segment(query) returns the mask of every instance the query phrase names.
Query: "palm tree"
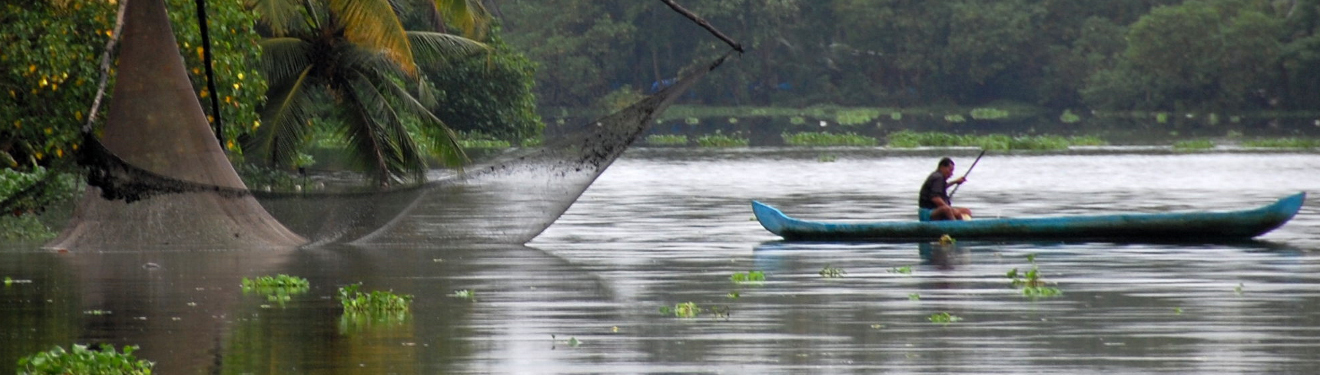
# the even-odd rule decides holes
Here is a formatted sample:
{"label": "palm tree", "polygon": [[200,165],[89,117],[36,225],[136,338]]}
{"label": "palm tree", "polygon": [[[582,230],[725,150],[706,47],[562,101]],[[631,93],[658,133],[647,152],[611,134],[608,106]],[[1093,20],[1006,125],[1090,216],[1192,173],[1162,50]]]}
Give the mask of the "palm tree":
{"label": "palm tree", "polygon": [[[268,102],[262,112],[263,124],[252,141],[248,142],[249,152],[272,165],[288,165],[309,138],[313,104],[319,97],[332,99],[339,126],[335,130],[346,142],[350,157],[382,185],[409,180],[422,182],[426,166],[422,150],[426,149],[447,165],[456,166],[467,160],[455,133],[427,109],[433,101],[425,79],[418,72],[417,61],[445,59],[485,50],[487,46],[470,39],[445,33],[404,30],[398,15],[398,0],[255,0],[253,6],[261,15],[272,37],[262,40],[264,70],[269,81]],[[471,0],[426,0],[439,16],[450,10],[468,11],[470,19],[481,25],[484,18],[479,7],[467,8]],[[409,132],[409,124],[416,124],[416,132],[425,143],[419,145]]]}

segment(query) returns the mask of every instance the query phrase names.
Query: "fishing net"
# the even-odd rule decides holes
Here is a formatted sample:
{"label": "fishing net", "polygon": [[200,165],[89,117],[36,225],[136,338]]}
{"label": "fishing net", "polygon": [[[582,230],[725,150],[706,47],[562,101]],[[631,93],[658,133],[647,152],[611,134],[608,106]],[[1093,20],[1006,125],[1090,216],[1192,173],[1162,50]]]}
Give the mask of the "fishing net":
{"label": "fishing net", "polygon": [[118,76],[102,139],[87,136],[78,161],[87,170],[88,188],[63,233],[46,246],[59,249],[100,250],[157,248],[180,249],[217,249],[281,247],[335,243],[382,244],[429,241],[520,244],[532,239],[557,219],[614,160],[653,123],[658,115],[703,75],[719,66],[730,53],[688,70],[677,83],[622,110],[562,134],[539,147],[518,151],[466,169],[465,174],[435,173],[444,176],[424,185],[391,190],[353,193],[255,193],[246,187],[222,152],[193,93],[180,55],[160,52],[177,50],[162,0],[131,0],[125,7]]}

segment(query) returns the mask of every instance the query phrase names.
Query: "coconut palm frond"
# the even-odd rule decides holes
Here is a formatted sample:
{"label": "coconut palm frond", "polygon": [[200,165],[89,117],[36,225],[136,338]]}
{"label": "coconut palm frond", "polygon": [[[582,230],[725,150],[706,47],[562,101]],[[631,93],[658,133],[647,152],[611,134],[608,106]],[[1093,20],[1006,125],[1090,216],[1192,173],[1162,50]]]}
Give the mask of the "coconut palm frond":
{"label": "coconut palm frond", "polygon": [[421,121],[420,134],[424,139],[432,156],[441,160],[447,167],[460,167],[469,160],[458,141],[459,139],[456,133],[437,117],[420,101],[409,95],[406,89],[391,81],[387,81],[384,85],[391,94],[402,103],[397,107],[406,113],[416,117]]}
{"label": "coconut palm frond", "polygon": [[449,24],[461,31],[463,36],[479,40],[484,39],[490,20],[490,15],[479,0],[434,0],[435,7]]}
{"label": "coconut palm frond", "polygon": [[286,37],[262,39],[259,43],[263,53],[262,66],[263,72],[273,87],[287,80],[299,77],[306,68],[312,64],[310,52],[311,45],[302,39]]}
{"label": "coconut palm frond", "polygon": [[351,42],[365,49],[385,54],[410,76],[416,76],[417,70],[407,36],[402,24],[388,0],[331,0],[331,7],[344,26],[345,37]]}
{"label": "coconut palm frond", "polygon": [[299,1],[283,0],[252,0],[250,3],[253,10],[259,14],[264,22],[275,36],[280,37],[287,35],[292,31],[298,29],[298,22],[303,21],[303,15],[300,11],[301,6]]}
{"label": "coconut palm frond", "polygon": [[391,103],[391,99],[376,86],[368,76],[357,74],[352,80],[350,90],[346,90],[345,97],[354,103],[343,107],[355,112],[346,132],[354,149],[355,158],[362,160],[361,164],[371,170],[383,184],[398,181],[394,177],[407,176],[417,181],[423,181],[426,165],[416,144],[412,139],[400,117],[400,113]]}
{"label": "coconut palm frond", "polygon": [[456,35],[434,32],[409,31],[407,35],[415,51],[415,55],[424,62],[443,61],[490,51],[491,47],[483,43]]}
{"label": "coconut palm frond", "polygon": [[287,84],[272,87],[268,93],[268,100],[262,112],[264,126],[258,129],[258,134],[249,146],[254,154],[273,165],[284,165],[293,160],[304,143],[311,128],[308,110],[311,104],[310,96],[314,85],[310,76],[311,66],[307,66],[296,78]]}

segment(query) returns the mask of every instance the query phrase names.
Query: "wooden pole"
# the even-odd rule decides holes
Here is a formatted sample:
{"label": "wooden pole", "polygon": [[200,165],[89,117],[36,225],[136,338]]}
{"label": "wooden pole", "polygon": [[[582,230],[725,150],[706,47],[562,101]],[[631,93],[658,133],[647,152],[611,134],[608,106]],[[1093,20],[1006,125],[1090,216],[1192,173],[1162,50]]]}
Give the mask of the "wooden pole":
{"label": "wooden pole", "polygon": [[[963,176],[965,184],[965,178],[969,175],[986,151],[984,148],[975,160],[973,164],[969,167],[967,171]],[[950,200],[952,197],[962,185],[960,182],[949,195]]]}

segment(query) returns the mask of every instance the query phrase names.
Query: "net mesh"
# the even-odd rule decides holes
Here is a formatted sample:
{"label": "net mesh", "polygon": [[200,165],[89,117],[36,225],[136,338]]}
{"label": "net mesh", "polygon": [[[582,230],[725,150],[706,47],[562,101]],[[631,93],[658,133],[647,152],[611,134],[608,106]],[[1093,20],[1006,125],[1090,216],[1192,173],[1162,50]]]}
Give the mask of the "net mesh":
{"label": "net mesh", "polygon": [[215,249],[277,247],[339,243],[370,244],[415,243],[422,241],[517,244],[528,242],[555,221],[628,146],[640,136],[666,107],[708,72],[719,66],[731,53],[688,70],[677,83],[626,108],[544,142],[542,146],[518,151],[420,186],[364,193],[279,194],[250,191],[242,182],[217,143],[191,87],[180,55],[160,51],[177,51],[162,0],[133,0],[126,5],[117,83],[101,140],[88,136],[78,161],[87,172],[88,188],[62,233],[46,246],[59,249],[100,250],[160,248],[179,249]]}

